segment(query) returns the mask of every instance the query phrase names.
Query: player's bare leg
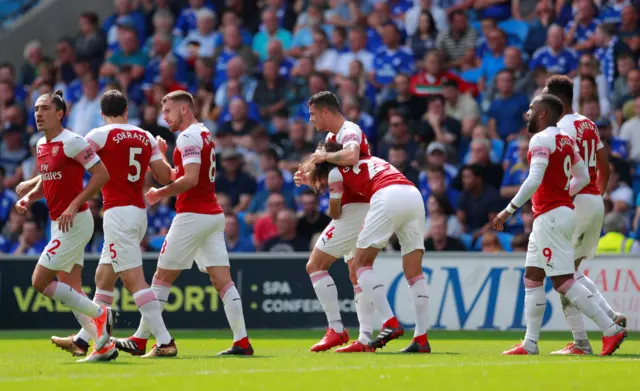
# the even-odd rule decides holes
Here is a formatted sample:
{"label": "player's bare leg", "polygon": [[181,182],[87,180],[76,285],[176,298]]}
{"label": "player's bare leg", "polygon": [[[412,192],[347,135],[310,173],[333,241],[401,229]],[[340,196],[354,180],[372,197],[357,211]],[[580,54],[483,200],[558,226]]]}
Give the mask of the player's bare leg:
{"label": "player's bare leg", "polygon": [[[146,344],[152,333],[152,329],[149,321],[144,315],[141,319],[139,326],[134,335],[128,338],[116,339],[115,342],[118,349],[134,355],[144,355],[146,348]],[[172,270],[157,268],[152,281],[151,289],[155,294],[162,310],[167,302],[171,287],[180,274],[182,270]],[[174,356],[177,352],[175,344],[161,345],[156,344],[152,349],[145,357],[151,357]]]}
{"label": "player's bare leg", "polygon": [[[110,338],[115,315],[110,308],[104,306],[100,306],[90,301],[85,295],[80,293],[64,282],[54,280],[58,272],[37,264],[32,275],[32,285],[37,291],[54,300],[62,302],[76,312],[83,314],[91,318],[96,327],[96,348],[99,350],[105,347]],[[72,278],[69,272],[67,273],[70,280],[75,281],[76,286],[80,286],[80,282],[77,278]]]}
{"label": "player's bare leg", "polygon": [[[68,351],[75,356],[84,356],[88,350],[90,340],[95,340],[96,336],[96,331],[95,326],[89,317],[83,314],[73,311],[75,315],[82,327],[78,334],[65,337],[52,336],[51,341],[60,348]],[[96,289],[92,301],[98,305],[103,305],[107,307],[111,307],[113,300],[115,284],[117,277],[110,265],[101,264],[97,267],[95,278]],[[79,265],[75,265],[71,273],[72,279],[76,280],[80,283],[82,267]],[[70,285],[64,278],[65,273],[58,273],[58,280],[62,281]],[[73,286],[72,287],[84,295],[80,289]]]}
{"label": "player's bare leg", "polygon": [[225,351],[218,353],[221,355],[253,355],[253,349],[248,338],[244,319],[241,299],[233,281],[232,280],[229,266],[212,266],[207,268],[207,272],[215,289],[219,294],[223,302],[226,316],[230,327],[233,333],[234,341],[232,347]]}
{"label": "player's bare leg", "polygon": [[610,355],[618,349],[626,337],[626,330],[614,322],[601,307],[590,290],[576,281],[573,274],[556,276],[551,278],[555,290],[566,297],[572,304],[578,308],[598,326],[603,333],[603,347],[600,355]]}
{"label": "player's bare leg", "polygon": [[413,340],[409,346],[401,351],[407,353],[431,353],[431,348],[427,337],[428,317],[428,296],[426,280],[422,271],[422,259],[424,251],[419,249],[403,255],[403,268],[406,280],[408,281],[413,311],[416,322]]}
{"label": "player's bare leg", "polygon": [[336,258],[314,247],[309,260],[306,266],[306,270],[310,277],[313,287],[327,317],[328,323],[328,327],[325,336],[317,343],[310,348],[311,352],[319,352],[328,350],[334,347],[342,345],[348,342],[349,336],[343,325],[340,313],[337,288],[334,281],[328,271],[330,267],[336,260]]}
{"label": "player's bare leg", "polygon": [[[565,297],[566,296],[560,296],[564,314],[573,336],[574,342],[570,343],[564,348],[550,353],[553,355],[589,355],[593,353],[586,331],[582,312]],[[594,296],[600,306],[612,320],[622,327],[626,327],[626,317],[622,314],[615,312],[610,306],[591,279],[579,271],[579,267],[585,256],[575,260],[575,265],[576,271],[574,275],[576,281],[585,286]]]}
{"label": "player's bare leg", "polygon": [[390,341],[398,338],[404,334],[404,330],[394,315],[387,299],[384,287],[377,275],[372,266],[374,261],[381,249],[370,247],[365,249],[356,248],[354,260],[354,267],[356,270],[357,280],[364,293],[372,298],[376,308],[385,320],[379,334],[369,345],[374,348],[382,348]]}
{"label": "player's bare leg", "polygon": [[359,335],[358,339],[347,346],[336,349],[337,353],[373,352],[376,350],[368,345],[372,342],[373,327],[373,317],[375,309],[374,304],[370,297],[366,296],[361,288],[358,284],[356,272],[353,266],[353,259],[349,259],[347,263],[349,270],[350,279],[354,287],[354,301],[359,324]]}
{"label": "player's bare leg", "polygon": [[524,276],[525,294],[524,313],[525,311],[526,331],[524,341],[513,348],[502,353],[504,355],[536,355],[539,353],[537,343],[539,339],[543,316],[546,308],[546,296],[543,285],[546,275],[543,269],[534,267],[526,267]]}

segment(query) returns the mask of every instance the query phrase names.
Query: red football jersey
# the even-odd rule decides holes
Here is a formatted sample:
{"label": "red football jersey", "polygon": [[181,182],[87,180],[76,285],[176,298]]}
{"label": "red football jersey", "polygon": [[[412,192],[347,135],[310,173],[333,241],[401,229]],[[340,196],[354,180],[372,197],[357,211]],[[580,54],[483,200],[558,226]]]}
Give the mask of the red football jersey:
{"label": "red football jersey", "polygon": [[150,162],[157,160],[162,158],[155,139],[151,134],[135,126],[126,124],[113,124],[97,128],[88,133],[85,137],[87,141],[99,155],[110,174],[110,179],[102,190],[105,211],[113,207],[128,206],[134,206],[144,209],[145,205],[143,194],[144,179]]}
{"label": "red football jersey", "polygon": [[[82,137],[64,128],[62,133],[48,143],[44,137],[37,142],[37,162],[43,182],[43,188],[51,220],[55,222],[71,203],[83,190],[83,178],[85,169],[89,169],[100,161],[99,157]],[[85,211],[89,206],[85,203],[77,211]]]}
{"label": "red football jersey", "polygon": [[365,198],[369,202],[372,196],[378,191],[386,187],[397,184],[415,186],[401,173],[389,163],[382,159],[375,157],[369,157],[360,160],[354,167],[335,167],[329,174],[330,198],[341,198],[345,192],[350,192],[359,194]]}
{"label": "red football jersey", "polygon": [[574,141],[569,135],[554,127],[550,127],[535,135],[531,140],[529,146],[528,158],[529,164],[538,159],[548,162],[541,184],[532,197],[534,218],[553,209],[564,206],[574,209],[572,198],[569,193],[572,165],[579,162],[580,157]]}
{"label": "red football jersey", "polygon": [[563,117],[557,125],[573,139],[576,143],[581,155],[587,166],[590,178],[589,184],[584,187],[578,194],[584,194],[601,195],[597,185],[597,156],[596,152],[605,147],[604,146],[599,136],[598,128],[593,121],[577,113],[569,114]]}
{"label": "red football jersey", "polygon": [[215,193],[215,176],[216,166],[215,145],[208,129],[203,124],[193,124],[178,136],[176,149],[174,151],[174,163],[177,170],[176,179],[185,175],[184,166],[193,163],[200,163],[200,168],[198,184],[184,193],[177,195],[176,213],[220,214],[222,210],[218,204]]}
{"label": "red football jersey", "polygon": [[[337,134],[329,133],[326,138],[326,142],[337,142],[345,147],[350,144],[358,144],[360,151],[360,157],[367,157],[371,156],[370,149],[366,136],[357,124],[346,120]],[[344,205],[351,203],[369,203],[369,198],[364,197],[360,194],[345,188],[342,196],[342,200],[341,204]]]}

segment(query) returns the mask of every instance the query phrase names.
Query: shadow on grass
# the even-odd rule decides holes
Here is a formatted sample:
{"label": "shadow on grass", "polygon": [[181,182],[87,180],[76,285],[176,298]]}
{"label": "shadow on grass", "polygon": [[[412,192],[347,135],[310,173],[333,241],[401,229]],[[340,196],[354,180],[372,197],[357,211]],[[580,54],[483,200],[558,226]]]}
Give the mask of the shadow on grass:
{"label": "shadow on grass", "polygon": [[269,359],[276,358],[276,356],[261,355],[245,356],[221,356],[214,354],[210,355],[184,355],[176,357],[175,359],[180,360],[199,360],[203,359],[236,360],[241,360],[262,359]]}
{"label": "shadow on grass", "polygon": [[405,353],[397,351],[396,352],[392,351],[378,351],[374,354],[379,355],[399,355],[409,357],[413,356],[418,357],[426,357],[434,355],[437,356],[457,356],[461,354],[457,352],[443,352],[421,353]]}

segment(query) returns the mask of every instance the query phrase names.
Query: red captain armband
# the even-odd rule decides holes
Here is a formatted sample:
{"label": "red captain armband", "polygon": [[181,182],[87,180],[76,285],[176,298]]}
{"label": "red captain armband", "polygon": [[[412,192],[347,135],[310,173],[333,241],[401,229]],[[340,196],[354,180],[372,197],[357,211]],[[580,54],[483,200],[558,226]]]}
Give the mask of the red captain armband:
{"label": "red captain armband", "polygon": [[532,158],[541,158],[546,159],[548,160],[550,156],[550,149],[546,147],[543,147],[539,146],[537,147],[533,147],[531,150],[531,154]]}
{"label": "red captain armband", "polygon": [[200,157],[201,153],[201,149],[195,146],[188,146],[181,151],[182,157],[184,159],[191,157]]}
{"label": "red captain armband", "polygon": [[350,141],[352,141],[359,142],[359,138],[357,134],[353,133],[348,133],[343,137],[342,142],[343,145]]}
{"label": "red captain armband", "polygon": [[89,146],[77,154],[74,158],[74,160],[81,164],[83,166],[90,162],[96,155],[95,151],[94,150],[91,146]]}

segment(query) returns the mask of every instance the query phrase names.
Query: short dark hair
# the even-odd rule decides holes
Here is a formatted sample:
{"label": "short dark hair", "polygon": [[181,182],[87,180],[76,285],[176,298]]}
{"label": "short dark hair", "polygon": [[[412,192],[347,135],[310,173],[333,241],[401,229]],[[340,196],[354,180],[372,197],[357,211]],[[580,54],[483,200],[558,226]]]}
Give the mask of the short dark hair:
{"label": "short dark hair", "polygon": [[581,82],[582,80],[586,80],[588,81],[595,86],[597,86],[596,79],[591,75],[583,75],[585,76],[581,76]]}
{"label": "short dark hair", "polygon": [[80,15],[80,17],[86,19],[91,25],[96,26],[99,24],[99,17],[97,13],[93,12],[85,12]]}
{"label": "short dark hair", "polygon": [[330,111],[335,113],[340,111],[340,104],[338,99],[336,95],[329,91],[322,91],[315,94],[309,99],[308,104],[310,106],[315,105],[317,108],[322,109],[326,108]]}
{"label": "short dark hair", "polygon": [[462,169],[462,171],[469,170],[474,176],[478,177],[483,178],[483,167],[478,164],[467,164],[469,165],[465,165]]}
{"label": "short dark hair", "polygon": [[163,97],[161,103],[164,104],[168,101],[180,102],[188,105],[190,109],[194,109],[194,98],[190,93],[186,91],[178,90],[179,91],[174,91],[167,94]]}
{"label": "short dark hair", "polygon": [[449,22],[452,22],[455,16],[461,15],[462,16],[466,16],[465,11],[461,9],[459,9],[450,13],[448,18]]}
{"label": "short dark hair", "polygon": [[305,189],[301,192],[300,197],[307,195],[310,195],[314,197],[314,198],[318,198],[317,197],[316,193],[312,190],[307,188],[308,189]]}
{"label": "short dark hair", "polygon": [[547,80],[546,85],[547,90],[548,88],[548,93],[557,97],[564,103],[569,103],[573,102],[573,83],[572,79],[567,76],[563,75],[553,75]]}
{"label": "short dark hair", "polygon": [[544,105],[548,109],[551,116],[551,122],[557,123],[564,110],[563,102],[557,97],[553,95],[549,94],[544,94],[540,96],[539,103]]}
{"label": "short dark hair", "polygon": [[111,89],[113,90],[106,91],[101,98],[100,103],[101,112],[104,116],[111,117],[116,117],[123,116],[127,110],[128,104],[126,96],[121,92],[115,89]]}
{"label": "short dark hair", "polygon": [[[312,181],[311,183],[319,181],[319,179],[328,176],[329,172],[337,165],[335,165],[326,161],[315,165],[315,170],[312,175]],[[339,151],[343,149],[342,145],[335,142],[328,142],[323,145],[324,150],[331,153]]]}
{"label": "short dark hair", "polygon": [[597,26],[604,34],[610,37],[611,37],[617,34],[616,33],[617,29],[615,24],[613,23],[602,23]]}
{"label": "short dark hair", "polygon": [[427,99],[427,107],[428,107],[433,103],[436,101],[440,101],[441,103],[445,104],[445,100],[443,96],[439,94],[431,94],[433,95],[429,95]]}
{"label": "short dark hair", "polygon": [[46,99],[50,99],[55,107],[57,112],[58,111],[62,111],[63,113],[63,119],[66,114],[67,108],[67,107],[66,103],[63,97],[63,93],[62,90],[56,90],[55,92],[51,93],[44,94],[40,97],[44,97]]}
{"label": "short dark hair", "polygon": [[276,150],[273,148],[268,148],[259,154],[261,155],[259,156],[264,156],[269,157],[273,159],[277,162],[281,161],[280,160],[280,157]]}

